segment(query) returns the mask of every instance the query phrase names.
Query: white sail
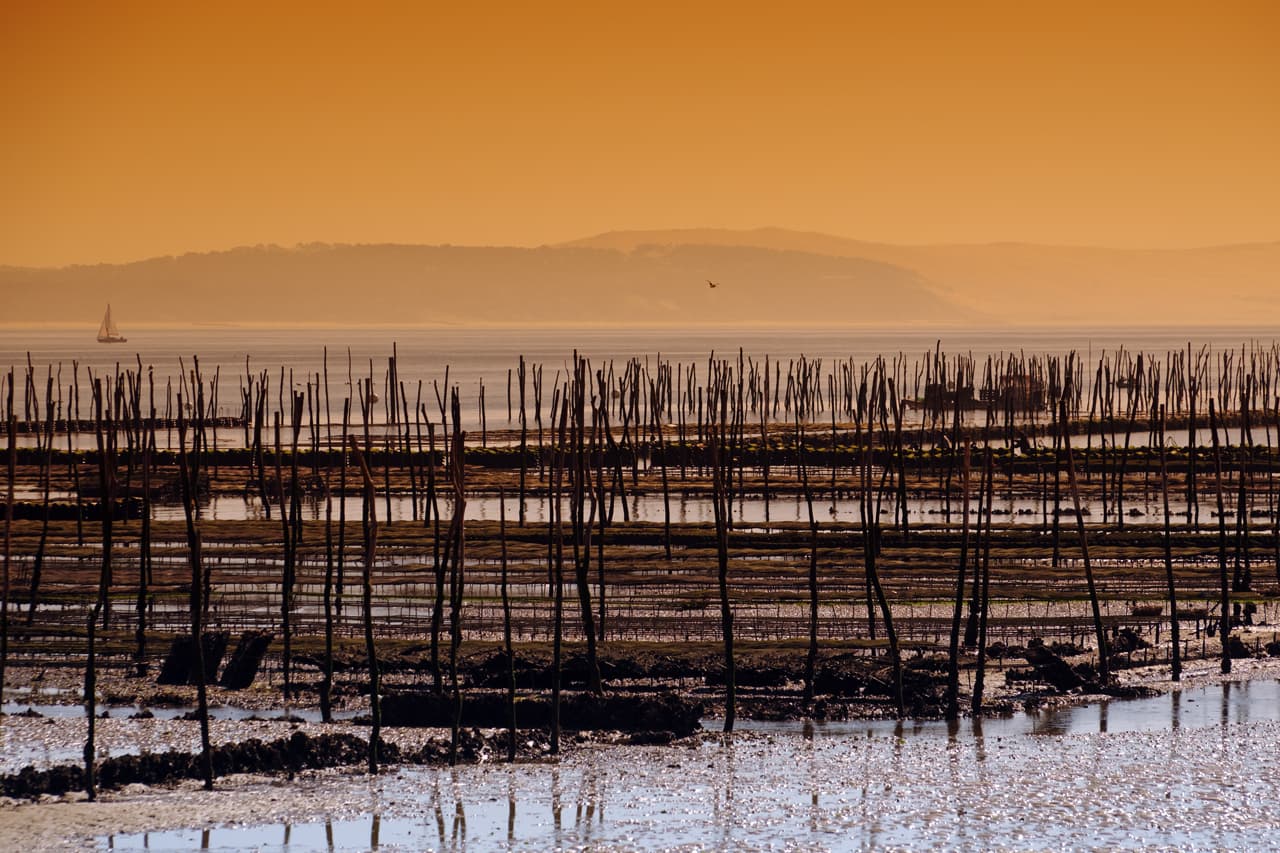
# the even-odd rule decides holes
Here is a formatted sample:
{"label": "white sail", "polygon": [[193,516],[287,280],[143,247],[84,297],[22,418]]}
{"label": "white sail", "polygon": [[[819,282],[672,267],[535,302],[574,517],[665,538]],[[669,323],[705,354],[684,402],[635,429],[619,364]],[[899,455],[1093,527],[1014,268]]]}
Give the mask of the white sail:
{"label": "white sail", "polygon": [[100,325],[97,337],[98,342],[105,343],[125,342],[126,338],[121,335],[112,317],[111,308],[108,304],[102,321]]}

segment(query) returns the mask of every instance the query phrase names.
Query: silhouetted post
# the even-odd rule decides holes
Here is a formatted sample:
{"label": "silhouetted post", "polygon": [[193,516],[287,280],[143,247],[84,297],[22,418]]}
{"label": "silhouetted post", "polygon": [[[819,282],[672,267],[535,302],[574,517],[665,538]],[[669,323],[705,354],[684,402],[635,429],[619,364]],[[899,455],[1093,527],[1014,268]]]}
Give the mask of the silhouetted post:
{"label": "silhouetted post", "polygon": [[[761,450],[762,489],[763,495],[765,526],[769,526],[771,497],[770,486],[770,445],[768,437],[768,419],[770,391],[770,378],[768,357],[766,357],[763,373],[763,395],[759,410],[759,422]],[[668,549],[668,559],[670,559],[670,554]],[[835,498],[833,493],[833,506]]]}
{"label": "silhouetted post", "polygon": [[1052,524],[1052,551],[1051,566],[1055,568],[1059,567],[1061,556],[1061,478],[1064,435],[1068,434],[1061,428],[1058,422],[1059,412],[1058,406],[1051,404],[1054,438],[1054,469],[1053,500],[1054,512]]}
{"label": "silhouetted post", "polygon": [[[805,666],[803,699],[806,703],[813,701],[815,673],[818,650],[818,615],[819,611],[818,568],[818,527],[814,512],[812,491],[810,486],[806,467],[803,462],[804,434],[800,419],[798,413],[795,422],[795,435],[798,465],[801,475],[802,487],[807,507],[810,535],[809,571],[808,576],[809,608],[809,640]],[[833,428],[832,469],[834,472],[834,430]],[[833,486],[833,506],[835,492]]]}
{"label": "silhouetted post", "polygon": [[594,465],[594,485],[590,482],[591,468],[587,470],[588,486],[591,490],[592,512],[598,519],[598,534],[596,538],[597,561],[598,599],[597,639],[603,644],[606,637],[606,609],[605,531],[608,519],[606,490],[604,483],[604,473],[606,458],[608,420],[607,415],[607,398],[602,396],[600,406],[593,405],[592,432],[590,447],[590,457]]}
{"label": "silhouetted post", "polygon": [[1229,649],[1230,621],[1230,592],[1227,566],[1226,547],[1226,530],[1224,496],[1222,480],[1222,464],[1215,404],[1212,396],[1209,401],[1209,418],[1215,470],[1215,484],[1218,525],[1218,560],[1220,580],[1220,611],[1219,629],[1221,645],[1221,673],[1228,674],[1232,667]]}
{"label": "silhouetted post", "polygon": [[1250,515],[1249,486],[1252,480],[1252,469],[1251,460],[1253,451],[1249,405],[1253,378],[1252,374],[1242,378],[1240,392],[1240,414],[1241,418],[1239,455],[1241,462],[1237,475],[1237,486],[1235,552],[1232,586],[1234,592],[1249,592],[1252,585],[1252,574],[1249,547],[1249,519]]}
{"label": "silhouetted post", "polygon": [[[671,549],[671,527],[670,492],[667,462],[667,446],[663,437],[659,389],[651,383],[650,390],[652,411],[657,444],[663,493],[664,517],[664,554],[670,571]],[[606,417],[604,429],[608,430],[608,422]],[[603,487],[600,494],[603,500]],[[601,465],[605,464],[602,457]]]}
{"label": "silhouetted post", "polygon": [[[989,603],[991,526],[992,522],[992,507],[994,495],[994,477],[993,454],[989,444],[984,450],[984,477],[986,488],[986,500],[985,528],[980,538],[982,550],[980,570],[975,572],[976,578],[980,578],[980,594],[978,598],[978,614],[977,663],[974,679],[972,702],[972,710],[975,717],[981,713],[984,694],[985,673],[987,656],[987,636]],[[983,524],[984,520],[980,517],[979,524]]]}
{"label": "silhouetted post", "polygon": [[334,559],[333,516],[331,481],[332,466],[329,454],[326,452],[326,462],[325,485],[325,575],[323,591],[323,607],[325,626],[325,639],[323,673],[319,699],[322,721],[326,723],[332,722],[331,698],[333,669],[333,591],[335,563]]}
{"label": "silhouetted post", "polygon": [[1098,648],[1100,678],[1105,683],[1110,681],[1109,662],[1109,652],[1088,550],[1088,544],[1072,450],[1069,437],[1066,433],[1066,403],[1064,398],[1060,407],[1060,424],[1066,455],[1068,477],[1077,523],[1077,531],[1084,565]]}
{"label": "silhouetted post", "polygon": [[947,719],[956,719],[959,715],[958,697],[959,693],[959,661],[960,627],[963,616],[963,609],[965,594],[965,579],[968,555],[969,526],[968,519],[970,492],[969,486],[971,463],[971,444],[966,440],[963,454],[962,471],[962,516],[960,556],[950,640],[946,712]]}
{"label": "silhouetted post", "polygon": [[370,679],[371,728],[368,757],[368,769],[371,774],[377,774],[379,765],[378,752],[381,726],[380,681],[373,626],[372,601],[372,573],[375,563],[378,526],[376,515],[376,489],[367,461],[355,435],[347,436],[353,460],[359,468],[363,484],[364,520],[364,566],[362,578],[363,618],[366,650]]}
{"label": "silhouetted post", "polygon": [[146,431],[143,436],[142,467],[143,502],[139,548],[139,577],[136,607],[135,651],[134,655],[135,673],[139,678],[147,674],[146,653],[146,617],[151,569],[151,474],[155,427],[154,413],[148,418]]}
{"label": "silhouetted post", "polygon": [[499,522],[501,566],[501,596],[503,615],[504,646],[507,659],[507,700],[508,741],[507,756],[509,762],[514,762],[516,754],[516,714],[515,709],[516,685],[512,636],[511,611],[508,586],[508,558],[506,534],[505,493],[500,486],[499,492],[500,524]]}
{"label": "silhouetted post", "polygon": [[14,412],[14,373],[11,367],[8,380],[7,459],[7,478],[4,547],[3,578],[0,582],[0,704],[3,700],[4,677],[6,673],[9,629],[8,618],[11,569],[11,544],[15,491],[17,449],[16,444],[16,416]]}
{"label": "silhouetted post", "polygon": [[572,467],[571,518],[573,532],[573,551],[575,575],[583,632],[587,649],[587,675],[588,689],[597,696],[603,693],[598,664],[594,621],[590,597],[589,566],[591,555],[591,522],[586,516],[586,500],[591,487],[587,453],[585,404],[587,393],[587,373],[585,360],[575,356],[574,374],[569,387],[572,395],[571,427]]}
{"label": "silhouetted post", "polygon": [[[204,614],[202,572],[201,537],[195,523],[195,494],[199,476],[198,456],[189,460],[186,445],[186,422],[179,395],[178,427],[180,448],[179,453],[181,488],[188,544],[188,554],[191,572],[190,610],[193,646],[196,660],[194,671],[197,687],[197,711],[201,732],[201,771],[206,791],[213,788],[213,773],[210,743],[203,634],[203,618]],[[193,443],[199,443],[199,433],[193,430]]]}
{"label": "silhouetted post", "polygon": [[100,496],[102,519],[102,559],[99,578],[99,588],[87,620],[87,653],[83,697],[87,726],[86,742],[83,749],[85,790],[90,801],[96,798],[95,756],[96,714],[96,624],[107,596],[110,572],[113,501],[113,473],[108,453],[109,441],[104,431],[103,394],[101,379],[96,379],[93,386],[95,433],[98,448]]}
{"label": "silhouetted post", "polygon": [[344,398],[340,438],[341,464],[339,475],[339,509],[337,559],[334,602],[334,620],[340,626],[342,622],[343,599],[345,575],[347,473],[348,466],[347,439],[349,432],[350,408],[351,402],[350,398]]}
{"label": "silhouetted post", "polygon": [[[868,440],[863,467],[863,486],[866,571],[869,585],[881,612],[888,644],[894,680],[896,712],[899,718],[905,716],[903,671],[895,627],[890,606],[879,578],[877,563],[880,550],[881,532],[879,517],[883,493],[883,483],[875,488],[875,502],[872,506],[872,474],[873,452],[872,430],[869,425]],[[877,366],[878,375],[876,382],[878,387],[876,405],[883,406],[884,368],[882,364]],[[868,424],[873,424],[875,416],[874,411],[868,411]]]}
{"label": "silhouetted post", "polygon": [[1173,681],[1180,681],[1181,667],[1180,633],[1172,555],[1172,538],[1165,440],[1165,408],[1162,404],[1159,408],[1159,430],[1158,434],[1161,484],[1164,515],[1164,555],[1171,623],[1171,677]]}
{"label": "silhouetted post", "polygon": [[713,425],[710,430],[710,443],[713,485],[713,504],[716,532],[718,575],[723,643],[724,647],[726,687],[726,712],[723,731],[729,733],[733,731],[736,715],[736,679],[734,655],[733,614],[730,601],[728,582],[728,500],[725,495],[726,462],[723,457],[722,438],[722,426]]}
{"label": "silhouetted post", "polygon": [[567,403],[560,407],[560,419],[558,440],[555,435],[553,415],[553,439],[555,443],[551,468],[549,496],[551,503],[549,514],[554,554],[551,564],[552,574],[551,581],[553,602],[552,713],[550,752],[554,755],[559,754],[561,730],[560,716],[563,616],[564,557],[563,552],[563,531],[561,501],[566,463],[565,457],[566,431],[568,408]]}
{"label": "silhouetted post", "polygon": [[518,507],[518,526],[523,527],[525,523],[526,511],[526,492],[528,441],[528,423],[526,407],[526,363],[523,355],[519,356],[518,375],[520,426],[520,457]]}
{"label": "silhouetted post", "polygon": [[436,695],[443,695],[443,678],[439,656],[439,643],[443,617],[445,589],[445,574],[447,562],[447,550],[443,556],[441,550],[441,518],[436,502],[435,459],[436,455],[434,423],[427,421],[429,455],[427,495],[428,506],[435,507],[432,554],[435,585],[431,624],[430,651],[433,680],[433,690]]}
{"label": "silhouetted post", "polygon": [[276,413],[274,425],[274,456],[277,493],[279,499],[283,549],[283,563],[281,581],[281,620],[284,646],[282,662],[283,692],[286,701],[292,696],[291,677],[292,647],[291,606],[293,580],[292,575],[294,564],[294,528],[290,521],[285,499],[285,487],[283,479],[281,425],[280,415]]}
{"label": "silhouetted post", "polygon": [[[82,546],[84,542],[83,533],[83,498],[81,492],[80,469],[80,456],[73,451],[72,430],[68,427],[67,442],[68,457],[73,479],[73,487],[76,497],[76,518],[77,546]],[[76,423],[79,425],[80,412],[79,401],[80,394],[78,382],[78,362],[73,360],[73,379],[75,414]],[[9,410],[12,414],[12,404]]]}
{"label": "silhouetted post", "polygon": [[1187,526],[1192,529],[1197,525],[1199,516],[1198,495],[1196,483],[1197,465],[1197,431],[1196,427],[1197,395],[1199,388],[1199,379],[1198,360],[1192,361],[1191,346],[1188,342],[1187,354],[1188,364],[1187,388],[1188,394],[1188,466],[1186,484],[1187,518]]}
{"label": "silhouetted post", "polygon": [[32,624],[38,602],[39,588],[50,523],[50,502],[54,431],[54,408],[52,375],[51,371],[46,392],[46,409],[47,413],[44,426],[45,436],[43,443],[44,452],[41,458],[40,480],[42,484],[42,527],[31,575],[27,624]]}
{"label": "silhouetted post", "polygon": [[451,735],[450,764],[456,764],[459,741],[462,709],[462,696],[458,674],[458,657],[462,640],[461,617],[464,583],[465,529],[465,443],[466,433],[462,431],[460,420],[460,403],[457,390],[453,389],[451,393],[453,432],[451,463],[451,479],[454,497],[454,506],[452,528],[450,540],[452,549],[450,584],[451,616],[450,671],[452,696],[454,704]]}

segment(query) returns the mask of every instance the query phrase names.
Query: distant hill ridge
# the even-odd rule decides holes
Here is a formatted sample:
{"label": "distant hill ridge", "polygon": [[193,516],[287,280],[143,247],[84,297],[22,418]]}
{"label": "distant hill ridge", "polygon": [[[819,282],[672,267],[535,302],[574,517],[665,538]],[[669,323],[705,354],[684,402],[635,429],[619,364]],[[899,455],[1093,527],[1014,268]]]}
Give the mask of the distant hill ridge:
{"label": "distant hill ridge", "polygon": [[1229,245],[1180,250],[1137,250],[1002,243],[977,245],[892,245],[775,228],[747,230],[702,229],[611,232],[556,245],[533,248],[406,245],[305,244],[292,248],[261,246],[109,264],[48,269],[0,267],[4,323],[98,322],[104,302],[111,301],[122,323],[309,323],[495,325],[994,325],[1013,323],[1045,325],[1258,325],[1280,320],[1280,243]]}

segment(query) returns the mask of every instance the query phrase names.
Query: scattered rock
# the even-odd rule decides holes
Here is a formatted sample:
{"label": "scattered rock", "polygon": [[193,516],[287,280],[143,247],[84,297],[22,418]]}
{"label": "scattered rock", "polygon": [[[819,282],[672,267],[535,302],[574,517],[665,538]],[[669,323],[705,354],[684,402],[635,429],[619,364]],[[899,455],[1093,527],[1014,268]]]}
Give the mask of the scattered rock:
{"label": "scattered rock", "polygon": [[[174,638],[156,681],[159,685],[176,685],[195,684],[197,660],[195,647],[190,635],[181,635]],[[202,635],[202,649],[204,660],[204,673],[206,683],[215,683],[217,671],[224,655],[230,636],[228,631],[207,632]]]}
{"label": "scattered rock", "polygon": [[1024,657],[1035,670],[1038,677],[1059,691],[1064,692],[1080,688],[1086,682],[1078,673],[1059,656],[1040,644],[1032,642],[1024,651]]}
{"label": "scattered rock", "polygon": [[[562,696],[560,711],[561,726],[567,730],[668,731],[678,736],[685,736],[699,730],[703,707],[701,701],[672,693],[640,694],[612,693],[602,696],[585,693],[572,693]],[[406,692],[384,694],[381,705],[383,724],[387,726],[450,726],[454,718],[453,698],[432,693]],[[506,695],[500,691],[466,693],[463,698],[462,719],[465,725],[501,728],[507,725]],[[519,726],[550,729],[552,704],[547,697],[524,696],[517,699],[516,716]]]}
{"label": "scattered rock", "polygon": [[1231,659],[1245,659],[1254,657],[1253,651],[1247,647],[1238,635],[1230,635],[1228,642],[1228,654]]}
{"label": "scattered rock", "polygon": [[1114,632],[1109,644],[1111,653],[1126,653],[1150,647],[1150,643],[1129,627],[1124,627]]}
{"label": "scattered rock", "polygon": [[243,690],[251,686],[256,678],[262,662],[274,637],[271,632],[250,630],[242,634],[224,670],[219,682],[220,686],[232,690]]}

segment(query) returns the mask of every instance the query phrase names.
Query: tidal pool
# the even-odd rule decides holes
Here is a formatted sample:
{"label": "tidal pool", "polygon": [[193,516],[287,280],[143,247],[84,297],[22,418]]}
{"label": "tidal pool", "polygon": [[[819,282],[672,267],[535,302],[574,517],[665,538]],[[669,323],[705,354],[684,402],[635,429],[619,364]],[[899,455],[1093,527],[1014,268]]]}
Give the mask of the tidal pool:
{"label": "tidal pool", "polygon": [[490,764],[449,769],[405,768],[381,777],[337,776],[305,781],[310,802],[329,803],[322,813],[285,814],[273,822],[174,829],[98,836],[98,849],[255,849],[259,850],[440,849],[803,850],[820,849],[1260,849],[1273,846],[1280,826],[1271,778],[1280,764],[1280,682],[1258,681],[1200,687],[1158,697],[954,724],[882,721],[829,724],[746,724],[732,737],[710,735],[681,747],[582,747],[555,764]]}

